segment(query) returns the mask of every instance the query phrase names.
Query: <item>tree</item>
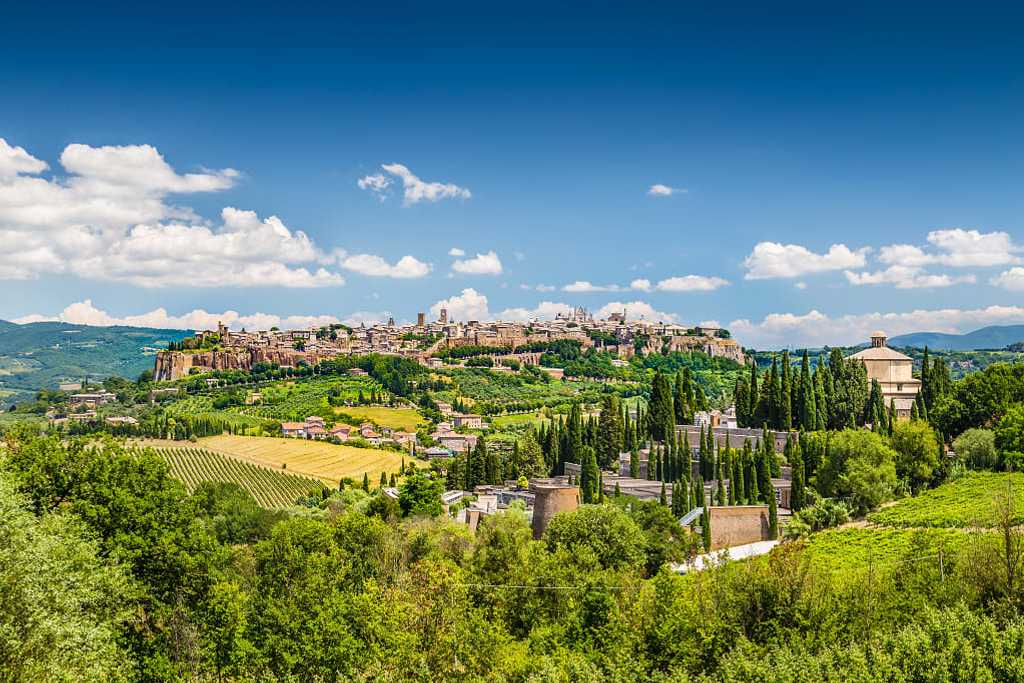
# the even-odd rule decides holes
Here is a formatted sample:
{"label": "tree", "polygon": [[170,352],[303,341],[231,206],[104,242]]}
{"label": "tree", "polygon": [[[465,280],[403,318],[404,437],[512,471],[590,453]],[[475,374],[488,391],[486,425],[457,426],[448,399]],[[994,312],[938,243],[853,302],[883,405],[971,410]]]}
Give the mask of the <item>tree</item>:
{"label": "tree", "polygon": [[597,447],[598,465],[603,468],[610,468],[616,462],[623,447],[624,431],[621,419],[621,401],[617,395],[613,394],[604,396],[601,406],[598,425]]}
{"label": "tree", "polygon": [[737,422],[740,427],[745,427],[750,423],[749,402],[749,384],[743,376],[739,375],[737,377],[733,392],[734,403],[736,410]]}
{"label": "tree", "polygon": [[974,428],[966,431],[955,439],[953,443],[953,449],[956,454],[969,468],[982,470],[986,469],[990,470],[999,469],[999,459],[995,443],[995,435],[993,431],[986,429]]}
{"label": "tree", "polygon": [[368,475],[365,471],[364,473],[362,487],[364,491],[369,492],[369,480]]}
{"label": "tree", "polygon": [[605,569],[641,568],[645,560],[642,534],[636,522],[625,512],[615,505],[585,506],[571,512],[562,513],[554,516],[545,531],[543,538],[549,553],[564,549],[573,556],[584,549]]}
{"label": "tree", "polygon": [[905,421],[894,424],[891,444],[897,455],[895,463],[896,473],[898,477],[908,482],[912,491],[917,492],[922,486],[926,486],[932,482],[936,470],[940,464],[938,458],[939,443],[931,426],[924,421]]}
{"label": "tree", "polygon": [[807,350],[805,349],[802,357],[797,399],[799,407],[798,421],[801,431],[814,431],[817,427],[816,393],[809,367],[809,359]]}
{"label": "tree", "polygon": [[597,502],[598,492],[598,481],[600,474],[594,449],[586,445],[583,449],[583,462],[581,467],[580,488],[583,503],[587,504]]}
{"label": "tree", "polygon": [[629,476],[635,479],[639,479],[640,475],[640,462],[639,455],[635,447],[630,453],[629,470]]}
{"label": "tree", "polygon": [[1002,462],[1003,468],[1009,471],[1020,471],[1024,466],[1024,402],[1010,407],[998,422],[995,429],[995,445],[999,452]]}
{"label": "tree", "polygon": [[404,516],[439,516],[443,511],[441,497],[443,490],[441,483],[421,473],[416,473],[406,477],[400,486],[398,502]]}
{"label": "tree", "polygon": [[861,515],[892,498],[897,482],[895,463],[897,454],[888,444],[886,439],[876,433],[850,429],[832,434],[826,443],[827,451],[818,473],[817,486],[822,496],[834,496],[847,499],[853,511]]}
{"label": "tree", "polygon": [[746,413],[747,419],[747,423],[739,426],[750,427],[758,423],[759,417],[758,418],[760,395],[758,385],[758,376],[756,359],[752,359],[751,364],[748,392],[748,396],[749,404]]}
{"label": "tree", "polygon": [[788,350],[784,350],[782,357],[781,380],[780,422],[779,427],[785,431],[790,431],[793,427],[793,393],[790,355]]}
{"label": "tree", "polygon": [[674,433],[675,415],[671,388],[666,377],[663,373],[657,372],[653,380],[649,407],[648,412],[649,431],[652,438],[659,441],[665,441],[671,438]]}
{"label": "tree", "polygon": [[711,521],[709,508],[705,503],[703,512],[701,516],[701,532],[703,547],[705,552],[709,552],[711,548]]}
{"label": "tree", "polygon": [[769,514],[769,538],[775,541],[778,537],[778,511],[776,497],[773,490],[772,493],[768,496]]}
{"label": "tree", "polygon": [[794,441],[791,446],[790,451],[788,456],[792,474],[790,506],[793,512],[799,511],[804,505],[806,498],[806,486],[807,476],[803,459],[802,450],[799,441]]}

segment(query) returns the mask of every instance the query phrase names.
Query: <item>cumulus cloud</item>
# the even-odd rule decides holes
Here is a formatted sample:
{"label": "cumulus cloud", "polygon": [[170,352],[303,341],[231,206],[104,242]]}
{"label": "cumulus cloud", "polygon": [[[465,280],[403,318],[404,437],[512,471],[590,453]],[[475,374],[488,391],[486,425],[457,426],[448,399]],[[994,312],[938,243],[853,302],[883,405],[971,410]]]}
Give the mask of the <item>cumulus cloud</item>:
{"label": "cumulus cloud", "polygon": [[879,261],[888,264],[912,267],[936,264],[954,267],[988,267],[1021,263],[1022,259],[1017,255],[1024,251],[1024,246],[1015,244],[1008,233],[1000,231],[985,233],[979,231],[956,228],[928,232],[927,241],[931,247],[927,250],[916,245],[898,244],[884,246],[879,251]]}
{"label": "cumulus cloud", "polygon": [[[658,291],[669,292],[698,292],[713,291],[729,284],[729,281],[719,277],[694,275],[668,277],[662,280],[652,287]],[[644,280],[639,282],[650,287],[650,283]],[[634,281],[635,286],[639,281]]]}
{"label": "cumulus cloud", "polygon": [[901,313],[880,313],[855,314],[832,317],[816,310],[804,314],[784,313],[771,313],[757,323],[746,319],[734,320],[727,326],[744,345],[759,348],[772,348],[834,345],[850,345],[865,341],[873,330],[882,329],[890,336],[922,331],[963,333],[986,325],[1024,323],[1024,307],[1012,306],[990,306],[976,309],[922,309]]}
{"label": "cumulus cloud", "polygon": [[453,271],[463,274],[484,275],[500,275],[503,271],[503,267],[500,259],[495,251],[491,250],[483,254],[478,253],[475,257],[463,259],[459,259],[453,262],[451,267]]}
{"label": "cumulus cloud", "polygon": [[462,249],[456,247],[452,247],[448,252],[448,255],[452,257],[461,257],[465,256],[466,252]]}
{"label": "cumulus cloud", "polygon": [[678,322],[679,318],[676,314],[656,310],[648,303],[641,301],[634,301],[630,302],[610,302],[598,309],[595,313],[596,318],[606,318],[613,313],[626,312],[630,320],[642,319],[648,322]]}
{"label": "cumulus cloud", "polygon": [[946,274],[939,274],[927,273],[920,267],[893,265],[886,269],[872,272],[861,272],[845,271],[845,275],[849,283],[855,285],[870,285],[891,284],[900,289],[941,288],[963,283],[975,283],[977,278],[973,275],[953,276]]}
{"label": "cumulus cloud", "polygon": [[749,280],[779,278],[793,278],[808,274],[830,271],[861,268],[865,266],[869,247],[852,250],[844,244],[833,244],[825,254],[816,253],[801,245],[763,241],[757,244],[750,255],[745,258],[744,265],[747,270],[745,279]]}
{"label": "cumulus cloud", "polygon": [[597,285],[587,281],[579,280],[563,286],[562,291],[573,293],[585,293],[614,292],[621,291],[620,287],[614,284],[602,285]]}
{"label": "cumulus cloud", "polygon": [[0,138],[0,240],[15,247],[0,255],[0,279],[28,279],[51,273],[68,273],[87,278],[124,282],[146,287],[177,286],[261,286],[318,287],[344,284],[342,276],[327,269],[331,258],[319,249],[304,232],[290,230],[276,215],[261,219],[254,212],[228,207],[222,210],[220,225],[204,220],[188,208],[168,203],[168,195],[216,192],[232,187],[240,175],[231,168],[182,174],[175,171],[154,147],[146,145],[92,147],[80,144],[67,145],[59,160],[67,175],[50,179],[38,176],[48,165]]}
{"label": "cumulus cloud", "polygon": [[69,305],[56,315],[50,316],[36,313],[17,318],[12,321],[21,324],[45,321],[56,321],[82,325],[148,327],[166,329],[196,330],[215,329],[218,323],[222,323],[233,329],[264,330],[274,326],[283,329],[302,329],[322,326],[339,322],[351,325],[378,323],[387,320],[389,312],[356,312],[342,319],[327,315],[314,316],[302,315],[291,315],[283,316],[265,313],[241,314],[233,310],[227,310],[219,313],[198,309],[176,316],[170,314],[162,307],[141,314],[118,317],[96,307],[89,298]]}
{"label": "cumulus cloud", "polygon": [[554,318],[560,314],[564,315],[570,313],[573,309],[569,304],[547,301],[543,301],[533,308],[518,307],[505,309],[498,314],[498,318],[502,320],[515,321],[545,320],[549,320]]}
{"label": "cumulus cloud", "polygon": [[431,269],[430,265],[421,261],[410,255],[404,256],[392,266],[380,256],[367,254],[357,254],[344,257],[340,260],[340,265],[347,269],[367,276],[386,277],[401,279],[419,278],[428,274]]}
{"label": "cumulus cloud", "polygon": [[660,197],[669,196],[676,194],[685,193],[688,191],[684,188],[677,188],[661,184],[654,184],[648,189],[647,194],[650,196]]}
{"label": "cumulus cloud", "polygon": [[487,297],[472,288],[467,288],[462,290],[460,294],[439,301],[430,307],[430,311],[435,318],[439,318],[441,309],[446,309],[450,320],[466,321],[471,320],[490,320]]}
{"label": "cumulus cloud", "polygon": [[[425,182],[417,176],[405,165],[398,163],[382,164],[381,169],[390,176],[401,181],[403,188],[403,202],[406,206],[425,201],[434,202],[444,199],[452,198],[469,199],[472,195],[470,190],[451,183],[433,182]],[[356,184],[362,189],[369,191],[382,200],[386,198],[393,180],[384,174],[372,174],[359,179]]]}
{"label": "cumulus cloud", "polygon": [[1014,267],[1003,272],[990,280],[991,284],[1012,291],[1024,291],[1024,268],[1020,267]]}

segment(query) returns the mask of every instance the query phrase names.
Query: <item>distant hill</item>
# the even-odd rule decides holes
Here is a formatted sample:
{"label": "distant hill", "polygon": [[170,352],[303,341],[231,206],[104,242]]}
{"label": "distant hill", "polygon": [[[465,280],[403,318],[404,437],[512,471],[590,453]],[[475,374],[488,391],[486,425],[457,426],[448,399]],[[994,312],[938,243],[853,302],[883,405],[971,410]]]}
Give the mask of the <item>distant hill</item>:
{"label": "distant hill", "polygon": [[58,382],[66,379],[103,378],[113,375],[135,378],[144,370],[152,367],[156,350],[190,335],[192,331],[126,327],[97,327],[55,322],[43,322],[20,325],[0,320],[0,406],[25,398],[32,392],[42,388],[55,388]]}
{"label": "distant hill", "polygon": [[1004,326],[989,326],[964,334],[952,334],[933,332],[926,332],[914,333],[893,337],[888,340],[889,346],[911,346],[920,348],[927,346],[932,349],[959,351],[982,349],[1001,349],[1011,344],[1024,341],[1024,325],[1008,325]]}

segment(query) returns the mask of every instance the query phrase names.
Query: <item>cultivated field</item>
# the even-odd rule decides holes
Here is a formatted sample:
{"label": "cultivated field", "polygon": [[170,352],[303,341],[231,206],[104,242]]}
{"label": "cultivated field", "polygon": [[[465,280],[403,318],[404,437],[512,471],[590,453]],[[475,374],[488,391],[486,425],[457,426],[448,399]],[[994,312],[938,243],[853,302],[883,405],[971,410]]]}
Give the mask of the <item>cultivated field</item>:
{"label": "cultivated field", "polygon": [[359,406],[357,407],[341,407],[334,409],[338,413],[343,413],[361,421],[370,421],[379,425],[414,433],[424,420],[417,410],[410,408],[392,408],[384,406]]}
{"label": "cultivated field", "polygon": [[155,446],[154,451],[169,464],[172,476],[184,483],[190,493],[202,482],[225,482],[238,484],[252,495],[260,506],[271,509],[285,508],[293,504],[300,498],[321,487],[322,483],[316,479],[283,472],[200,448],[175,446],[171,447]]}
{"label": "cultivated field", "polygon": [[1024,473],[970,472],[958,479],[922,493],[915,497],[904,499],[889,507],[869,515],[868,519],[875,523],[897,527],[992,527],[995,523],[997,501],[1006,499],[1008,487],[1012,487],[1016,524],[1024,523]]}
{"label": "cultivated field", "polygon": [[[340,479],[350,477],[360,483],[364,474],[367,474],[372,485],[377,485],[382,471],[387,475],[400,471],[403,455],[392,451],[337,445],[322,442],[298,439],[222,435],[200,439],[199,443],[203,448],[282,471],[315,477],[332,486],[337,486]],[[410,456],[404,455],[405,462],[411,462]]]}

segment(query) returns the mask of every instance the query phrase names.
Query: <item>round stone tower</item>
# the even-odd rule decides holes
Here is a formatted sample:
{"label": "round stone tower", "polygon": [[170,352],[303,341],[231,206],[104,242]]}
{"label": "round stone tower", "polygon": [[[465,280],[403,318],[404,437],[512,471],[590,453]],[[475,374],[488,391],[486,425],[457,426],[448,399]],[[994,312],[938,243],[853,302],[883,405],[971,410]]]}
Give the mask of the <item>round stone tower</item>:
{"label": "round stone tower", "polygon": [[558,513],[575,511],[579,505],[579,487],[564,484],[550,483],[535,483],[530,485],[530,491],[535,494],[532,526],[534,539],[541,538],[551,519]]}

